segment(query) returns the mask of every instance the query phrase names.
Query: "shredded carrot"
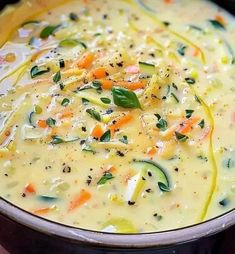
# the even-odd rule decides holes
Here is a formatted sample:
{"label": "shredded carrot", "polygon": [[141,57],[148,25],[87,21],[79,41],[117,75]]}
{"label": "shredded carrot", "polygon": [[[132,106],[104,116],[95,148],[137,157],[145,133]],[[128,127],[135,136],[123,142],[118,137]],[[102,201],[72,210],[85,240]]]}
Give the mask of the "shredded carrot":
{"label": "shredded carrot", "polygon": [[73,117],[73,112],[69,111],[71,110],[66,110],[68,111],[61,112],[59,117],[60,119],[69,118]]}
{"label": "shredded carrot", "polygon": [[101,68],[97,68],[93,70],[92,69],[92,73],[91,71],[93,77],[96,79],[101,79],[106,77],[107,75],[106,69],[102,67]]}
{"label": "shredded carrot", "polygon": [[91,197],[91,193],[83,189],[82,189],[80,193],[76,196],[75,197],[70,203],[70,205],[68,210],[69,212],[74,210],[88,201]]}
{"label": "shredded carrot", "polygon": [[114,133],[116,129],[117,129],[131,121],[133,117],[131,114],[132,113],[129,113],[125,115],[114,121],[113,120],[113,124],[109,126],[109,130],[110,129],[112,133]]}
{"label": "shredded carrot", "polygon": [[37,127],[43,128],[47,128],[48,126],[46,120],[38,120],[37,125],[39,126]]}
{"label": "shredded carrot", "polygon": [[87,53],[78,61],[77,65],[78,67],[87,69],[90,68],[94,60],[94,55],[91,53]]}
{"label": "shredded carrot", "polygon": [[33,194],[37,193],[36,192],[34,185],[31,183],[29,185],[28,183],[25,187],[25,192]]}
{"label": "shredded carrot", "polygon": [[176,131],[181,133],[184,134],[188,133],[192,130],[192,126],[201,119],[198,117],[193,117],[188,119],[187,119],[183,121],[180,125],[180,126],[177,127]]}
{"label": "shredded carrot", "polygon": [[199,52],[198,48],[195,48],[193,51],[192,55],[195,57],[199,56],[200,54],[200,50]]}
{"label": "shredded carrot", "polygon": [[224,25],[226,24],[226,22],[224,18],[223,16],[222,18],[222,16],[218,14],[218,15],[215,16],[215,19],[220,23]]}
{"label": "shredded carrot", "polygon": [[112,173],[117,172],[117,170],[113,165],[109,165],[105,171],[106,172],[111,172]]}
{"label": "shredded carrot", "polygon": [[164,0],[164,3],[168,4],[172,4],[173,2],[173,0]]}
{"label": "shredded carrot", "polygon": [[110,80],[102,80],[100,81],[103,89],[106,90],[111,90],[113,86],[113,82]]}
{"label": "shredded carrot", "polygon": [[128,88],[126,89],[132,90],[143,89],[145,87],[146,83],[142,81],[137,82],[133,82],[121,81],[123,82],[118,82],[117,85],[121,87]]}
{"label": "shredded carrot", "polygon": [[130,65],[132,66],[128,66],[125,70],[125,72],[131,74],[135,74],[139,73],[139,67],[135,65]]}
{"label": "shredded carrot", "polygon": [[91,133],[91,136],[96,138],[100,138],[103,134],[103,132],[102,128],[98,123],[93,129]]}
{"label": "shredded carrot", "polygon": [[202,135],[199,139],[200,141],[204,141],[209,135],[210,134],[212,129],[211,128],[209,125],[207,128],[206,127]]}
{"label": "shredded carrot", "polygon": [[147,154],[151,156],[155,155],[157,151],[156,147],[154,146],[150,147],[148,147],[147,150]]}
{"label": "shredded carrot", "polygon": [[51,208],[46,207],[44,208],[40,208],[32,211],[34,214],[39,215],[44,215],[48,214],[51,210]]}

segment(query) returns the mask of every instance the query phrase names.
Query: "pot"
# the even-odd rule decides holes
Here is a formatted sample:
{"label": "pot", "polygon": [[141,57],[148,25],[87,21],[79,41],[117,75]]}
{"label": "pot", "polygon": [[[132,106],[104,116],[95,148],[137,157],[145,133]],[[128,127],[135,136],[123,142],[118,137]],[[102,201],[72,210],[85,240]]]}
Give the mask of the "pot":
{"label": "pot", "polygon": [[[68,254],[72,253],[91,254],[99,254],[120,253],[127,254],[131,253],[142,254],[148,253],[161,254],[235,254],[235,243],[233,237],[235,234],[235,208],[227,213],[202,223],[184,228],[155,233],[135,234],[122,234],[104,233],[88,230],[80,229],[64,225],[44,219],[29,213],[15,206],[2,198],[0,198],[0,245],[13,254],[30,254],[45,253]],[[233,13],[235,13],[235,0],[221,2],[216,0]],[[0,3],[0,8],[4,7],[4,3]],[[6,3],[12,3],[17,1],[9,1]]]}

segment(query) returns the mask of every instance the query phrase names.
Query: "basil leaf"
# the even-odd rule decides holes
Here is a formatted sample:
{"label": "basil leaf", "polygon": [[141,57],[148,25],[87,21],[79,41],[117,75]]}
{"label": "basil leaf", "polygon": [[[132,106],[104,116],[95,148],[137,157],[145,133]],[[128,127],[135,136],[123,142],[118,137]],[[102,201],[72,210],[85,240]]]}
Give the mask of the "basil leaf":
{"label": "basil leaf", "polygon": [[55,29],[57,29],[62,25],[58,25],[52,26],[54,25],[50,25],[48,26],[47,26],[41,31],[40,36],[41,39],[45,39],[49,37],[51,35],[57,30]]}
{"label": "basil leaf", "polygon": [[224,25],[220,22],[217,20],[209,20],[209,21],[214,28],[220,30],[226,30]]}
{"label": "basil leaf", "polygon": [[86,112],[94,119],[98,121],[101,121],[101,117],[99,113],[100,112],[95,111],[97,110],[91,109],[87,109]]}
{"label": "basil leaf", "polygon": [[35,78],[37,76],[41,75],[50,71],[50,68],[49,68],[34,66],[30,71],[31,78]]}
{"label": "basil leaf", "polygon": [[94,154],[97,153],[91,148],[92,147],[86,144],[83,144],[82,147],[82,151],[90,152]]}
{"label": "basil leaf", "polygon": [[56,197],[48,196],[44,195],[40,195],[39,198],[41,201],[46,202],[51,202],[56,201],[59,199]]}
{"label": "basil leaf", "polygon": [[197,124],[201,127],[202,130],[204,128],[205,124],[205,122],[203,118],[200,122],[200,123]]}
{"label": "basil leaf", "polygon": [[164,184],[165,183],[159,182],[158,181],[158,186],[161,191],[166,192],[170,192],[170,191],[169,187]]}
{"label": "basil leaf", "polygon": [[171,95],[175,100],[178,104],[179,102],[179,100],[177,96],[173,93],[171,93]]}
{"label": "basil leaf", "polygon": [[175,132],[175,135],[178,141],[183,142],[184,142],[189,138],[187,136],[178,132]]}
{"label": "basil leaf", "polygon": [[109,130],[107,131],[100,137],[100,141],[103,142],[109,142],[111,138],[111,131]]}
{"label": "basil leaf", "polygon": [[54,74],[53,81],[54,83],[58,83],[61,79],[61,74],[59,70],[55,75]]}
{"label": "basil leaf", "polygon": [[112,174],[108,172],[105,172],[103,176],[101,177],[97,183],[97,185],[101,185],[105,184],[108,180],[110,180],[114,178]]}
{"label": "basil leaf", "polygon": [[82,104],[84,105],[88,105],[89,104],[89,100],[88,99],[82,98]]}
{"label": "basil leaf", "polygon": [[160,114],[156,113],[158,114],[153,114],[157,117],[158,121],[161,119],[161,118]]}
{"label": "basil leaf", "polygon": [[21,28],[22,27],[29,24],[39,24],[40,22],[41,21],[33,20],[28,20],[30,21],[26,21],[21,24]]}
{"label": "basil leaf", "polygon": [[48,126],[52,128],[55,127],[56,121],[56,120],[50,117],[50,118],[47,119],[46,122]]}
{"label": "basil leaf", "polygon": [[87,49],[87,47],[85,43],[80,41],[77,39],[65,39],[63,40],[59,43],[60,48],[61,47],[74,47],[78,45],[80,45],[85,49]]}
{"label": "basil leaf", "polygon": [[66,107],[70,102],[71,101],[67,98],[64,98],[62,102],[61,103],[62,106]]}
{"label": "basil leaf", "polygon": [[68,143],[73,142],[79,140],[79,138],[78,137],[70,140],[65,140],[60,137],[56,135],[53,135],[52,138],[51,144],[56,145],[54,144]]}
{"label": "basil leaf", "polygon": [[76,13],[72,12],[69,14],[69,16],[70,20],[74,21],[78,21],[78,15]]}
{"label": "basil leaf", "polygon": [[110,99],[105,97],[101,97],[100,100],[105,104],[110,104],[111,102],[111,100]]}
{"label": "basil leaf", "polygon": [[158,123],[157,122],[156,127],[162,131],[165,131],[167,128],[168,124],[166,120],[162,119],[160,119]]}
{"label": "basil leaf", "polygon": [[194,83],[196,82],[194,78],[190,77],[187,77],[186,79],[185,77],[185,81],[190,85],[196,84]]}
{"label": "basil leaf", "polygon": [[187,47],[186,45],[181,44],[178,49],[177,51],[181,56],[185,56],[185,51]]}
{"label": "basil leaf", "polygon": [[187,109],[185,110],[186,114],[186,118],[189,119],[192,115],[194,111],[194,110]]}
{"label": "basil leaf", "polygon": [[123,137],[119,139],[119,141],[125,144],[128,144],[128,137],[126,135],[124,136]]}
{"label": "basil leaf", "polygon": [[125,108],[140,108],[141,110],[141,106],[139,101],[135,93],[129,90],[122,88],[117,87],[113,87],[112,90],[113,100],[115,104],[116,105]]}

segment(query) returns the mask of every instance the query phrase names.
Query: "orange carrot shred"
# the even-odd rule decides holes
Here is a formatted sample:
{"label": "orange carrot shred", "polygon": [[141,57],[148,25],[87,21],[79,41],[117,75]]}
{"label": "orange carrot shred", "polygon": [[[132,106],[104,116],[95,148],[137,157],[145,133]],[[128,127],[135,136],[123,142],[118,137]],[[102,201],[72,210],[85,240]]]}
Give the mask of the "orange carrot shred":
{"label": "orange carrot shred", "polygon": [[126,89],[132,90],[143,89],[145,86],[147,84],[141,81],[137,82],[133,82],[121,81],[123,82],[118,82],[117,85],[121,87],[128,88]]}
{"label": "orange carrot shred", "polygon": [[83,189],[82,189],[80,193],[76,196],[75,197],[70,203],[69,209],[68,210],[69,212],[74,210],[87,202],[91,197],[91,193]]}
{"label": "orange carrot shred", "polygon": [[131,121],[133,117],[131,117],[133,116],[129,113],[125,115],[116,120],[116,122],[109,126],[109,130],[110,129],[112,133],[114,133],[116,129],[120,128],[121,126],[126,124]]}
{"label": "orange carrot shred", "polygon": [[87,69],[90,68],[94,60],[94,55],[91,53],[86,53],[78,62],[78,64],[77,62],[78,67]]}
{"label": "orange carrot shred", "polygon": [[93,77],[96,79],[100,79],[104,78],[108,75],[105,68],[102,67],[100,68],[95,69],[91,72]]}
{"label": "orange carrot shred", "polygon": [[47,128],[48,126],[46,120],[38,120],[37,125],[39,126],[37,127],[43,128]]}
{"label": "orange carrot shred", "polygon": [[210,134],[212,130],[210,126],[209,126],[206,128],[205,129],[202,135],[199,139],[201,141],[205,140]]}
{"label": "orange carrot shred", "polygon": [[44,208],[40,208],[32,211],[34,214],[39,215],[45,215],[49,213],[51,209],[51,208],[46,207]]}
{"label": "orange carrot shred", "polygon": [[176,131],[181,133],[184,134],[189,133],[192,129],[193,124],[194,124],[199,121],[200,118],[198,117],[192,117],[194,118],[187,119],[181,123],[179,127],[176,130]]}
{"label": "orange carrot shred", "polygon": [[113,82],[110,80],[101,80],[101,84],[103,89],[106,90],[111,90],[113,86]]}
{"label": "orange carrot shred", "polygon": [[103,132],[102,128],[98,123],[93,129],[91,133],[91,136],[96,138],[100,138],[103,134]]}
{"label": "orange carrot shred", "polygon": [[151,156],[156,154],[157,150],[155,146],[151,146],[153,147],[148,147],[147,150],[147,154]]}
{"label": "orange carrot shred", "polygon": [[29,185],[28,183],[25,187],[25,192],[33,194],[37,193],[36,192],[34,185],[31,183]]}

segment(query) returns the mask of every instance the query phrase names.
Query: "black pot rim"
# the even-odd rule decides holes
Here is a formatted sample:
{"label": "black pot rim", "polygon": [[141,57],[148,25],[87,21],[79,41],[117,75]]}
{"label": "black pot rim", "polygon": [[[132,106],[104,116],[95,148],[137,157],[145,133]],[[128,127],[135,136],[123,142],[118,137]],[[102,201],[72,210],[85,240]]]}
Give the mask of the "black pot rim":
{"label": "black pot rim", "polygon": [[234,225],[235,225],[235,208],[217,217],[201,223],[182,228],[152,233],[128,234],[107,233],[78,228],[77,228],[52,221],[46,219],[30,213],[20,208],[1,197],[0,198],[0,214],[24,226],[47,235],[52,235],[56,237],[60,237],[73,242],[80,244],[98,247],[127,248],[140,248],[163,247],[174,246],[188,242],[196,241],[196,240],[207,237],[225,230]]}

